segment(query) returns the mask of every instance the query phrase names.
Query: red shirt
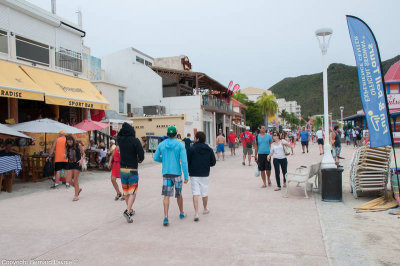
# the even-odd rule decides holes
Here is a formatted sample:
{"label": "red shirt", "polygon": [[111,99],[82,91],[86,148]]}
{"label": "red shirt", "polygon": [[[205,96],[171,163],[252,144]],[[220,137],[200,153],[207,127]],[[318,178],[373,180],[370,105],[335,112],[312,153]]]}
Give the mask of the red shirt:
{"label": "red shirt", "polygon": [[240,138],[242,141],[243,148],[244,147],[244,145],[245,147],[247,142],[251,142],[251,144],[254,140],[254,136],[248,131],[247,130],[244,134],[242,133],[241,132]]}
{"label": "red shirt", "polygon": [[236,137],[237,137],[235,133],[233,132],[232,132],[228,134],[228,139],[230,143],[235,143]]}

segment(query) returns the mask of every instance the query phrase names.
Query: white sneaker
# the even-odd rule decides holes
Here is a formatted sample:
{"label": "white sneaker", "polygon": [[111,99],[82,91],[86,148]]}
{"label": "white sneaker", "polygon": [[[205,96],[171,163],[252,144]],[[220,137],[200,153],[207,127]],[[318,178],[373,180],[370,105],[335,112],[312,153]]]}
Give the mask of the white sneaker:
{"label": "white sneaker", "polygon": [[210,212],[210,211],[207,207],[207,209],[203,211],[203,215],[209,214]]}
{"label": "white sneaker", "polygon": [[197,222],[199,221],[199,216],[197,213],[194,218],[194,221]]}

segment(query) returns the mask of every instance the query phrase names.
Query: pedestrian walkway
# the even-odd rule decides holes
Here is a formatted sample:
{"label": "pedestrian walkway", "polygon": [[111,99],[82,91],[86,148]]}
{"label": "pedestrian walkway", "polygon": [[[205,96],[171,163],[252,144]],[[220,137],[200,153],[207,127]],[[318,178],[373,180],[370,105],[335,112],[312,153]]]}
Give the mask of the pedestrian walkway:
{"label": "pedestrian walkway", "polygon": [[[320,201],[320,195],[315,193],[311,199],[305,199],[303,189],[291,185],[288,198],[283,198],[284,191],[273,192],[276,181],[272,178],[273,187],[261,188],[261,177],[254,177],[254,161],[252,167],[241,165],[242,157],[240,153],[234,157],[228,155],[211,170],[209,198],[210,215],[200,215],[200,222],[193,222],[194,213],[190,185],[183,186],[184,210],[188,215],[184,220],[180,220],[177,204],[170,204],[170,226],[166,228],[162,226],[163,215],[161,190],[162,186],[161,165],[149,164],[139,170],[139,191],[134,208],[136,212],[132,224],[128,224],[121,214],[125,208],[125,202],[113,200],[115,195],[107,172],[91,172],[82,174],[81,182],[83,190],[79,202],[71,202],[72,189],[68,190],[63,187],[53,190],[46,189],[32,193],[21,193],[19,197],[17,189],[13,198],[4,193],[0,193],[0,221],[1,227],[0,250],[0,259],[31,259],[42,260],[46,259],[71,260],[83,265],[120,265],[135,264],[158,265],[166,264],[181,265],[196,264],[209,265],[244,264],[329,265],[328,257],[325,250],[324,237],[329,241],[329,237],[323,236],[316,201]],[[298,144],[294,155],[289,157],[289,172],[301,165],[308,165],[322,159],[316,145],[310,145],[310,153],[302,154]],[[345,158],[350,160],[351,149],[342,153]],[[340,255],[334,252],[334,257]],[[329,250],[336,251],[329,246]]]}

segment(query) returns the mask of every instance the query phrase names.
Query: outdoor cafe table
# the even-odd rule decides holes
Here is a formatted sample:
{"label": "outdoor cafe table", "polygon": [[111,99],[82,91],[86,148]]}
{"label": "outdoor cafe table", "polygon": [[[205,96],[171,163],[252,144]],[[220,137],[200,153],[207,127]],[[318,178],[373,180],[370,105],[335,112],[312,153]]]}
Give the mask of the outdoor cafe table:
{"label": "outdoor cafe table", "polygon": [[0,191],[1,191],[3,179],[4,179],[5,174],[11,174],[11,177],[8,177],[6,181],[6,190],[9,192],[13,191],[12,190],[12,184],[14,180],[15,175],[18,175],[22,169],[22,165],[20,157],[17,155],[13,155],[9,156],[1,156],[0,159]]}

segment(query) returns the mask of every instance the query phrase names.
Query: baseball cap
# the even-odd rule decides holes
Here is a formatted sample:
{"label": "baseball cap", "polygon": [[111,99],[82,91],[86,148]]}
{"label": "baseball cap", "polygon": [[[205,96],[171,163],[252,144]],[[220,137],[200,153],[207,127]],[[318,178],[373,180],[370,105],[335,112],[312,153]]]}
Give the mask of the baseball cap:
{"label": "baseball cap", "polygon": [[172,126],[170,126],[169,128],[168,126],[167,133],[168,134],[176,134],[177,132],[176,127]]}
{"label": "baseball cap", "polygon": [[246,130],[250,130],[250,127],[248,126],[246,126]]}
{"label": "baseball cap", "polygon": [[230,128],[230,132],[233,132],[232,128],[231,130]]}

